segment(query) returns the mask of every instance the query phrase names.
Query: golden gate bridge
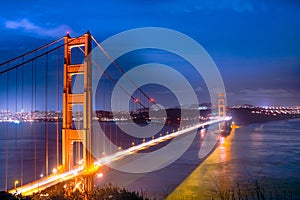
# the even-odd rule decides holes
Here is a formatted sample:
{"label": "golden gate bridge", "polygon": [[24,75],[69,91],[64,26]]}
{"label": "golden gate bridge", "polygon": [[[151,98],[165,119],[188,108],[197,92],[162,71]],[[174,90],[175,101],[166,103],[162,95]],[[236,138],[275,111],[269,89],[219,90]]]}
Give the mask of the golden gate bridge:
{"label": "golden gate bridge", "polygon": [[[94,65],[101,70],[109,81],[102,84],[103,95],[114,86],[119,87],[131,100],[132,113],[147,111],[152,105],[160,109],[156,101],[139,87],[135,83],[101,45],[88,31],[81,36],[73,38],[68,34],[36,49],[0,64],[0,76],[2,97],[2,111],[1,122],[16,122],[13,128],[8,125],[2,126],[2,136],[6,142],[5,147],[5,190],[11,193],[17,192],[25,195],[29,195],[52,186],[60,182],[69,180],[81,175],[86,175],[85,190],[90,192],[93,188],[93,181],[95,173],[102,166],[156,145],[189,133],[200,128],[214,124],[219,124],[230,119],[226,114],[225,99],[224,94],[219,94],[217,104],[218,116],[192,124],[187,123],[183,128],[173,127],[172,130],[157,134],[149,138],[140,139],[131,138],[130,145],[123,145],[122,136],[118,136],[111,126],[107,127],[109,133],[107,137],[111,140],[115,139],[118,147],[117,151],[98,149],[101,153],[96,158],[92,143],[103,142],[93,136],[93,119],[105,118],[109,122],[109,118],[102,113],[97,117],[93,112],[91,66]],[[135,87],[137,92],[133,95],[118,83],[113,74],[104,70],[89,55],[92,51],[93,45],[98,47],[109,60],[118,72],[122,75]],[[29,128],[22,123],[24,122],[34,123],[37,119],[41,120],[46,124],[39,130],[29,124],[31,151],[29,155],[24,150],[24,144],[18,147],[18,140],[22,140],[28,136],[23,135],[22,129]],[[44,147],[42,161],[38,158],[41,133],[44,137],[42,142]],[[9,154],[17,148],[19,152],[17,159],[12,159]],[[24,164],[31,162],[31,172],[24,171]],[[80,83],[74,83],[75,79],[80,77]],[[14,139],[15,144],[9,144],[10,139]],[[101,103],[105,104],[106,99],[104,96]],[[25,181],[26,173],[31,175]],[[40,165],[45,166],[41,173]],[[81,91],[74,91],[79,87]],[[57,112],[50,112],[53,108]]]}

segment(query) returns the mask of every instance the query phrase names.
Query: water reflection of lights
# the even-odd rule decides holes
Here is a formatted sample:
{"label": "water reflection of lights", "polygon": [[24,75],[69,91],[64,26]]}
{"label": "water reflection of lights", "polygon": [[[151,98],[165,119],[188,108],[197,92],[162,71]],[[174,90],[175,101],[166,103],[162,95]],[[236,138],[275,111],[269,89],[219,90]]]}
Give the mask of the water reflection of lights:
{"label": "water reflection of lights", "polygon": [[224,144],[225,142],[225,137],[223,137],[221,136],[219,140],[220,144]]}
{"label": "water reflection of lights", "polygon": [[206,133],[206,129],[201,129],[200,131],[201,139],[204,139]]}
{"label": "water reflection of lights", "polygon": [[221,146],[219,147],[220,155],[220,159],[222,162],[226,161],[227,153],[229,152],[226,151],[226,147],[225,146]]}
{"label": "water reflection of lights", "polygon": [[[231,142],[234,137],[234,130],[233,128],[229,136],[225,138],[225,143],[219,145],[199,166],[165,199],[170,200],[176,200],[180,197],[188,197],[192,196],[194,200],[195,199],[212,199],[211,192],[208,192],[216,189],[216,186],[228,186],[232,185],[231,181],[232,177],[230,175],[231,173],[236,171],[233,164],[230,163],[231,157]],[[207,133],[206,137],[211,133]]]}

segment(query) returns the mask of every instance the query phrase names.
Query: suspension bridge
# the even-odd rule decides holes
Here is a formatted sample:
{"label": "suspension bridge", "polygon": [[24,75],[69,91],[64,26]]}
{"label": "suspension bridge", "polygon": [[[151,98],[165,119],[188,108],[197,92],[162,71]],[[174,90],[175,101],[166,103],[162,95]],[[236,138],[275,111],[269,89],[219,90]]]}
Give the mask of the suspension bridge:
{"label": "suspension bridge", "polygon": [[[74,39],[68,34],[36,49],[4,62],[0,63],[1,101],[0,125],[1,131],[1,155],[4,159],[5,163],[2,167],[1,179],[4,184],[3,189],[12,193],[16,192],[28,195],[35,193],[55,185],[60,182],[69,180],[81,175],[93,174],[86,177],[84,188],[87,192],[93,189],[93,181],[95,173],[102,166],[160,144],[189,133],[200,128],[215,124],[220,124],[231,119],[226,114],[225,99],[224,94],[219,94],[217,105],[218,114],[214,117],[201,118],[201,116],[197,117],[197,123],[188,123],[190,119],[172,124],[172,119],[168,120],[171,125],[150,137],[139,138],[125,135],[115,126],[115,120],[126,121],[120,110],[118,119],[113,119],[111,112],[106,112],[105,108],[110,106],[109,96],[113,87],[119,87],[123,94],[130,97],[131,118],[137,121],[141,120],[145,122],[150,119],[147,115],[151,106],[160,109],[160,105],[128,76],[125,71],[109,54],[91,34],[88,32]],[[99,70],[106,76],[100,79],[98,86],[99,91],[99,102],[92,102],[92,64]],[[112,64],[111,70],[104,70],[90,55],[94,46],[98,47]],[[95,136],[93,127],[96,122],[105,130],[105,136],[119,148],[113,149],[112,145],[106,145],[103,137]],[[122,76],[137,90],[134,94],[129,93],[117,80]],[[93,112],[93,103],[99,106],[99,112]],[[120,104],[122,104],[122,96],[120,96]],[[177,123],[185,124],[179,127]],[[144,117],[139,119],[140,114]]]}

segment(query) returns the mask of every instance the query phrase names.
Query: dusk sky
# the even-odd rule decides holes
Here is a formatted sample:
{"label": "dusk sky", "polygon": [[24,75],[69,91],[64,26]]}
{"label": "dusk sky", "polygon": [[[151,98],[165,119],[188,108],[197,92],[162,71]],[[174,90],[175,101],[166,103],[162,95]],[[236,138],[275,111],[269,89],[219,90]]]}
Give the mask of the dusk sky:
{"label": "dusk sky", "polygon": [[229,105],[246,103],[260,106],[275,105],[300,105],[300,2],[296,0],[201,0],[174,0],[150,1],[142,0],[106,1],[69,1],[28,1],[2,2],[0,18],[0,63],[64,35],[68,32],[73,36],[78,36],[89,30],[94,36],[100,42],[113,35],[129,29],[141,27],[160,27],[169,28],[183,33],[191,37],[203,46],[213,59],[220,71],[224,81]]}

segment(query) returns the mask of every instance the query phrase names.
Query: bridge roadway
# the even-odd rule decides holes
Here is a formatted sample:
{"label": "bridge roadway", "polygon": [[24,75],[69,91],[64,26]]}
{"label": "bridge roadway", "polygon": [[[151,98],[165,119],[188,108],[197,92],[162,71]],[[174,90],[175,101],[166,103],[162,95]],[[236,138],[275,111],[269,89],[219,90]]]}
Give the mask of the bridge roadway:
{"label": "bridge roadway", "polygon": [[[230,120],[232,118],[227,116],[228,117],[220,117],[216,119],[209,121],[190,126],[172,133],[160,137],[129,148],[124,150],[119,151],[110,155],[103,157],[94,162],[95,167],[94,171],[98,169],[102,165],[104,165],[113,161],[118,160],[126,156],[130,155],[147,148],[176,137],[182,135],[199,128],[224,121]],[[60,182],[69,180],[78,176],[88,172],[85,171],[83,166],[80,166],[70,171],[64,172],[58,172],[24,185],[10,190],[7,192],[12,193],[22,193],[22,195],[30,195],[55,185]]]}

